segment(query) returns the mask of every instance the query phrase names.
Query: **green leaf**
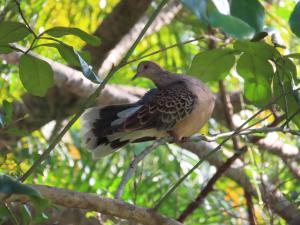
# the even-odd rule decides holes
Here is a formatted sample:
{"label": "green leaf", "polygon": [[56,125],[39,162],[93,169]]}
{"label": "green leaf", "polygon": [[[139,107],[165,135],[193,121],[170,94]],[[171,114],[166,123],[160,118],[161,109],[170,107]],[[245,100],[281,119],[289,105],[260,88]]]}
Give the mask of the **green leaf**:
{"label": "green leaf", "polygon": [[198,19],[203,22],[207,22],[208,21],[207,10],[207,4],[208,4],[207,0],[181,0],[182,3],[195,14]]}
{"label": "green leaf", "polygon": [[271,81],[274,75],[273,69],[270,63],[266,60],[254,56],[247,53],[244,53],[239,59],[237,63],[236,69],[239,75],[245,79],[244,89],[245,97],[250,101],[255,104],[259,106],[263,106],[271,97]]}
{"label": "green leaf", "polygon": [[214,81],[224,79],[228,74],[233,65],[234,65],[235,61],[234,51],[233,51],[229,49],[215,49],[208,51],[202,52],[196,55],[193,60],[191,66],[189,70],[189,74],[197,76],[203,80],[204,81]]}
{"label": "green leaf", "polygon": [[20,78],[23,85],[27,91],[34,95],[43,97],[47,92],[48,88],[52,87],[54,84],[53,72],[51,66],[46,62],[42,60],[32,56],[23,54],[25,55],[21,56],[19,69],[20,71]]}
{"label": "green leaf", "polygon": [[4,22],[3,21],[0,25],[0,43],[10,43],[20,41],[24,39],[30,32],[27,27],[23,23],[8,21]]}
{"label": "green leaf", "polygon": [[289,19],[289,24],[291,29],[293,33],[297,35],[299,38],[300,36],[300,2],[299,0],[295,7]]}
{"label": "green leaf", "polygon": [[266,60],[254,56],[247,53],[244,53],[239,59],[237,63],[236,69],[239,75],[245,79],[249,79],[256,80],[260,78],[261,77],[265,79],[266,80],[270,80],[273,78],[274,72],[272,67],[270,63]]}
{"label": "green leaf", "polygon": [[246,99],[258,106],[263,106],[270,100],[272,95],[271,91],[270,82],[269,82],[263,77],[258,77],[255,79],[249,79],[245,80],[244,87],[244,92]]}
{"label": "green leaf", "polygon": [[238,41],[234,43],[233,48],[236,50],[250,54],[256,57],[258,57],[264,59],[268,59],[281,57],[280,53],[272,46],[267,44],[264,42],[260,42],[242,41]]}
{"label": "green leaf", "polygon": [[4,132],[10,135],[18,136],[22,137],[23,136],[27,136],[31,133],[25,129],[11,127],[11,128],[8,129]]}
{"label": "green leaf", "polygon": [[44,32],[45,33],[51,36],[56,37],[61,37],[67,35],[73,35],[78,37],[87,43],[93,46],[96,46],[100,45],[100,39],[97,37],[93,35],[91,35],[85,32],[78,28],[68,27],[55,27],[50,29],[49,29]]}
{"label": "green leaf", "polygon": [[12,103],[6,100],[4,100],[2,104],[3,104],[3,108],[5,115],[5,122],[6,124],[10,124],[12,120],[13,112],[13,107]]}
{"label": "green leaf", "polygon": [[297,70],[296,66],[292,60],[287,57],[286,58],[285,56],[281,58],[280,62],[282,62],[281,64],[286,73],[286,75],[285,80],[290,81],[291,81],[292,78],[296,83],[297,79]]}
{"label": "green leaf", "polygon": [[0,224],[1,224],[6,220],[9,218],[10,218],[10,213],[7,207],[2,203],[0,203]]}
{"label": "green leaf", "polygon": [[[292,116],[291,115],[299,110],[300,100],[298,96],[300,95],[299,89],[297,92],[293,92],[293,86],[291,82],[286,80],[282,81],[282,85],[280,83],[280,79],[276,76],[273,81],[273,91],[275,96],[281,96],[283,92],[283,90],[282,86],[283,84],[284,90],[284,91],[288,93],[287,95],[286,93],[286,98],[282,97],[277,101],[277,103],[284,112],[286,107],[285,100],[287,101],[288,111],[288,116]],[[300,114],[298,113],[292,120],[297,126],[300,130]],[[287,72],[282,70],[278,73],[283,77],[285,77],[289,75],[285,73]]]}
{"label": "green leaf", "polygon": [[3,174],[0,173],[0,193],[11,195],[9,194],[19,194],[28,196],[31,199],[35,202],[38,203],[46,203],[39,192],[33,188],[27,185],[23,184],[22,183],[7,175]]}
{"label": "green leaf", "polygon": [[296,59],[300,59],[300,53],[293,53],[286,55],[286,57]]}
{"label": "green leaf", "polygon": [[75,66],[80,66],[80,64],[76,54],[75,55],[73,47],[70,46],[63,43],[46,43],[48,44],[43,44],[43,46],[53,47],[56,48],[62,57],[63,58],[65,59],[68,64]]}
{"label": "green leaf", "polygon": [[23,225],[27,224],[29,225],[32,220],[32,215],[28,206],[24,204],[23,205],[19,205],[19,211],[18,211],[20,215],[20,218],[22,222],[22,224],[25,224]]}
{"label": "green leaf", "polygon": [[232,0],[231,3],[230,7],[231,15],[238,18],[242,20],[248,24],[256,30],[256,32],[259,32],[263,30],[264,21],[264,17],[265,13],[264,12],[264,8],[260,3],[259,1],[255,0]]}
{"label": "green leaf", "polygon": [[228,35],[234,38],[241,39],[250,39],[254,36],[255,32],[255,30],[250,26],[246,23],[240,19],[229,15],[224,15],[216,11],[215,11],[210,15],[209,20],[214,28],[215,27],[219,28],[225,32]]}
{"label": "green leaf", "polygon": [[0,53],[5,54],[7,54],[13,51],[13,49],[7,44],[0,44]]}
{"label": "green leaf", "polygon": [[82,72],[86,78],[87,78],[93,82],[99,84],[101,83],[101,81],[98,77],[94,72],[92,69],[92,67],[88,65],[85,61],[75,49],[74,52],[77,56],[80,63]]}
{"label": "green leaf", "polygon": [[34,216],[33,221],[32,219],[33,224],[42,224],[47,222],[48,220],[49,222],[49,218],[45,213],[41,213],[39,214]]}

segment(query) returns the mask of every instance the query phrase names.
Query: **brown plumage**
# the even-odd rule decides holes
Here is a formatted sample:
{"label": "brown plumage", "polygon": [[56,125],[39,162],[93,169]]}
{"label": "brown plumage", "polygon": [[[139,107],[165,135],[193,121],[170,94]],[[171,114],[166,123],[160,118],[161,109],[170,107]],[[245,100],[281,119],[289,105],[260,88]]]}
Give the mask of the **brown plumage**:
{"label": "brown plumage", "polygon": [[198,79],[185,75],[174,74],[165,70],[155,63],[150,61],[145,61],[139,64],[137,73],[133,78],[141,77],[145,77],[153,81],[158,88],[152,89],[148,92],[137,102],[132,104],[116,105],[108,106],[101,108],[96,107],[87,110],[82,117],[83,125],[84,144],[92,151],[95,158],[99,158],[111,153],[130,142],[133,143],[153,140],[163,137],[172,136],[175,142],[181,141],[182,138],[190,136],[198,131],[208,120],[213,110],[215,98],[209,89]]}

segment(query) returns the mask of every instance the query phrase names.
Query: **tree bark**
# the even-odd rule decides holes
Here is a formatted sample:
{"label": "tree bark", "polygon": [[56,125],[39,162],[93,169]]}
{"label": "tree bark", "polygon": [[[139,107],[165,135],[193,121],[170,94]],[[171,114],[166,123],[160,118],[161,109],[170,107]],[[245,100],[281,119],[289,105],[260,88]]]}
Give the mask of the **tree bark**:
{"label": "tree bark", "polygon": [[[75,208],[84,209],[89,211],[93,211],[108,215],[114,216],[135,222],[147,225],[180,225],[181,223],[172,219],[170,219],[155,212],[153,210],[140,207],[118,200],[106,198],[101,197],[93,194],[76,192],[65,189],[41,185],[30,185],[34,188],[39,191],[42,195],[53,203],[62,206],[69,208]],[[24,203],[29,201],[28,197],[23,195],[13,195],[6,200],[8,202],[22,202]]]}

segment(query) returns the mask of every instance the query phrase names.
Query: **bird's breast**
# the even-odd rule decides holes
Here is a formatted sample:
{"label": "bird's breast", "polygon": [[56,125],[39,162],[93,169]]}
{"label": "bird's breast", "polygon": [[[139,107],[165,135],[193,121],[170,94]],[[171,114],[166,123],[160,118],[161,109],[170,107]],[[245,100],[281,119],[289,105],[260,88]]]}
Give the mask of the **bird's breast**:
{"label": "bird's breast", "polygon": [[186,117],[175,126],[172,130],[175,133],[181,138],[182,137],[188,137],[198,132],[204,125],[207,122],[211,115],[214,107],[214,104],[215,100],[213,94],[210,93],[212,97],[208,97],[202,98],[204,97],[203,95],[201,100],[200,98],[201,96],[197,96],[197,100],[191,113],[191,114]]}

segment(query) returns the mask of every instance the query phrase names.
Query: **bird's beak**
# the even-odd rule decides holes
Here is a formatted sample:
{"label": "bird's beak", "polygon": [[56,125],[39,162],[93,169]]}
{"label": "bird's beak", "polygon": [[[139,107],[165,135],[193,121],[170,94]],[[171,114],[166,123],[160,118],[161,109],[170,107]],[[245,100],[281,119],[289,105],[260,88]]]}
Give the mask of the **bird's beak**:
{"label": "bird's beak", "polygon": [[131,80],[133,81],[134,80],[139,77],[140,73],[138,71]]}

